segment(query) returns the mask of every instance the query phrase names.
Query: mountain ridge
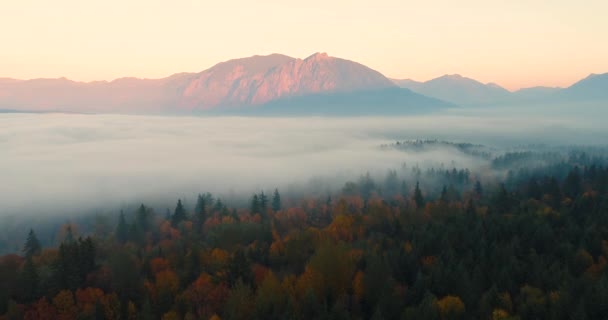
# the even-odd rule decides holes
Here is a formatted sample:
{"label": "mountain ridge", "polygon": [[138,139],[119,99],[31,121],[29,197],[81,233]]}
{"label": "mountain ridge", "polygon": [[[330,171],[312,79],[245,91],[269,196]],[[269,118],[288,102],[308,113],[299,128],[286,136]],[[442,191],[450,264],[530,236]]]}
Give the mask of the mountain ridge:
{"label": "mountain ridge", "polygon": [[123,77],[108,81],[78,82],[66,78],[19,80],[4,78],[0,79],[0,108],[8,109],[38,111],[59,110],[74,112],[124,112],[128,113],[169,112],[187,112],[216,109],[255,107],[274,101],[290,97],[343,92],[353,92],[396,88],[395,84],[379,72],[357,62],[330,56],[326,53],[318,52],[303,59],[295,58],[280,54],[260,55],[223,61],[197,73],[184,72],[157,79]]}
{"label": "mountain ridge", "polygon": [[517,103],[553,103],[560,100],[575,100],[588,101],[608,99],[608,73],[598,74],[592,74],[565,88],[539,86],[510,91],[492,82],[485,84],[479,81],[456,74],[447,74],[427,81],[421,82],[410,79],[390,79],[397,85],[403,88],[407,88],[417,93],[465,106],[503,105]]}
{"label": "mountain ridge", "polygon": [[[357,104],[354,98],[379,104],[368,108],[383,108],[382,104],[399,105],[412,108],[411,101],[418,101],[430,110],[436,107],[457,106],[486,106],[516,103],[543,103],[559,101],[608,100],[608,73],[590,75],[566,88],[535,87],[522,89],[512,92],[494,83],[485,83],[457,74],[448,74],[423,82],[407,79],[389,79],[377,71],[355,61],[330,56],[323,52],[317,52],[304,58],[295,58],[277,53],[226,60],[199,72],[182,72],[159,78],[122,77],[110,80],[83,82],[62,78],[38,78],[26,80],[7,78],[0,78],[0,109],[34,112],[58,111],[92,113],[184,113],[201,111],[238,109],[242,110],[272,104],[276,111],[278,102],[301,107],[303,101],[323,103],[319,97],[325,97],[340,105],[347,101]],[[389,94],[391,98],[384,99],[377,95],[381,92]],[[384,90],[399,87],[409,91]]]}

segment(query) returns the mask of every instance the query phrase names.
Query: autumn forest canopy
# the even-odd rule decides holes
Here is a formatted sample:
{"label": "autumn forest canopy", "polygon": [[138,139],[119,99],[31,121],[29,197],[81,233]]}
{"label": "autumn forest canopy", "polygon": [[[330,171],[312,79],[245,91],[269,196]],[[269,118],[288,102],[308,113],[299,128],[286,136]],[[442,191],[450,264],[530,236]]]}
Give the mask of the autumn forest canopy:
{"label": "autumn forest canopy", "polygon": [[211,190],[193,190],[197,197],[175,199],[162,205],[141,201],[123,204],[118,209],[77,215],[56,215],[38,219],[28,216],[4,216],[5,226],[0,243],[0,319],[442,319],[605,319],[608,311],[608,147],[532,145],[498,147],[475,143],[434,140],[409,140],[380,144],[368,152],[403,155],[399,166],[378,164],[377,170],[359,172],[341,180],[319,177],[305,185],[286,188],[268,185],[250,194],[229,195]]}

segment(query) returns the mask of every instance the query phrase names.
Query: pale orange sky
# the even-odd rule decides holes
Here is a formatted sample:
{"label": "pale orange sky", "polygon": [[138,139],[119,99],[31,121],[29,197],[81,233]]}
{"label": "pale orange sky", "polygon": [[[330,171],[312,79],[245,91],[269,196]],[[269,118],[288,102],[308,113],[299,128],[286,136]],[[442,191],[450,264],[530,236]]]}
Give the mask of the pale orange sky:
{"label": "pale orange sky", "polygon": [[65,77],[76,80],[108,80],[125,76],[156,78],[179,72],[198,72],[224,60],[258,54],[280,53],[302,58],[318,51],[360,62],[390,77],[426,80],[445,74],[457,73],[485,82],[495,82],[509,89],[539,85],[554,86],[567,86],[591,73],[608,73],[608,0],[568,1],[513,0],[509,1],[469,0],[418,1],[392,0],[361,1],[355,0],[309,0],[305,1],[277,0],[243,1],[145,0],[109,0],[101,1],[59,0],[53,1],[5,0],[0,9],[0,76],[24,79],[44,77]]}

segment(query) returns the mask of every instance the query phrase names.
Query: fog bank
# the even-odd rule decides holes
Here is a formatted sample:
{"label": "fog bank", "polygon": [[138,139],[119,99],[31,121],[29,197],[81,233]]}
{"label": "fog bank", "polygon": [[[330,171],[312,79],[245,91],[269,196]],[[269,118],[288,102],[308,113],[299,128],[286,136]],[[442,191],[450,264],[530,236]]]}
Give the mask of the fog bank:
{"label": "fog bank", "polygon": [[74,213],[80,210],[115,210],[124,205],[143,202],[161,203],[179,198],[192,199],[198,192],[214,192],[229,198],[261,190],[272,191],[275,187],[284,188],[305,183],[316,177],[331,179],[338,185],[367,171],[379,172],[398,167],[404,162],[421,163],[458,161],[463,166],[476,164],[448,150],[412,155],[393,150],[379,150],[378,145],[406,139],[439,139],[495,145],[511,145],[536,143],[559,144],[586,144],[605,143],[606,131],[600,122],[587,122],[571,117],[548,119],[541,115],[528,117],[497,115],[474,116],[464,110],[452,114],[395,118],[325,118],[181,117],[58,114],[0,114],[0,167],[2,182],[0,186],[0,215]]}

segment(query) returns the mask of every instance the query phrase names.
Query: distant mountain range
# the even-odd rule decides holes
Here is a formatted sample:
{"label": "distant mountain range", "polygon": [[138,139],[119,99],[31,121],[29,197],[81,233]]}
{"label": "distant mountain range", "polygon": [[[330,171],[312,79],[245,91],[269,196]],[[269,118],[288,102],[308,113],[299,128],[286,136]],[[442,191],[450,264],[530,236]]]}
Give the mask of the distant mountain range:
{"label": "distant mountain range", "polygon": [[469,106],[494,105],[520,103],[546,103],[576,101],[608,100],[608,73],[598,75],[593,74],[567,88],[541,87],[526,88],[511,92],[493,83],[486,84],[460,75],[446,75],[424,82],[420,82],[409,79],[393,79],[394,83],[403,88],[407,88],[415,92],[463,106]]}
{"label": "distant mountain range", "polygon": [[[430,111],[454,105],[400,88],[380,73],[356,62],[328,56],[324,53],[316,53],[302,60],[278,54],[251,57],[226,61],[199,73],[182,73],[159,79],[120,78],[113,81],[77,82],[66,79],[40,79],[28,80],[0,79],[0,109],[10,110],[83,112],[152,113],[243,113],[304,114],[311,113],[348,114],[351,104],[355,113],[360,114],[410,113],[414,107],[417,112]],[[366,101],[370,105],[362,106],[360,101]]]}
{"label": "distant mountain range", "polygon": [[316,53],[304,59],[300,59],[278,54],[255,56],[222,62],[200,73],[180,73],[159,79],[122,78],[111,81],[77,82],[63,78],[23,80],[0,78],[0,110],[7,112],[19,111],[42,112],[122,113],[229,114],[265,114],[288,115],[299,114],[370,115],[406,114],[430,112],[457,106],[486,106],[513,103],[595,100],[608,100],[608,74],[592,75],[567,88],[555,88],[537,87],[511,92],[495,84],[486,84],[458,75],[447,75],[425,82],[389,79],[380,73],[356,62],[329,56],[324,53]]}

